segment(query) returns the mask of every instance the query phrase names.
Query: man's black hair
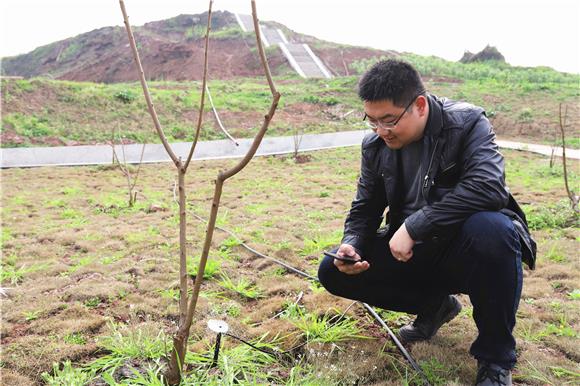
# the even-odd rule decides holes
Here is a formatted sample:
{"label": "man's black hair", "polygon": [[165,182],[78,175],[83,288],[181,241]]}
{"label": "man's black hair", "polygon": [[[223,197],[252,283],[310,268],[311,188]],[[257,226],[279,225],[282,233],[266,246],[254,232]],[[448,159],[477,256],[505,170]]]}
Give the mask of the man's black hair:
{"label": "man's black hair", "polygon": [[420,75],[414,67],[408,63],[400,60],[391,59],[380,61],[367,70],[361,78],[358,87],[358,95],[364,102],[368,101],[372,102],[386,100],[391,101],[395,106],[403,107],[412,101],[413,98],[424,92],[424,86]]}

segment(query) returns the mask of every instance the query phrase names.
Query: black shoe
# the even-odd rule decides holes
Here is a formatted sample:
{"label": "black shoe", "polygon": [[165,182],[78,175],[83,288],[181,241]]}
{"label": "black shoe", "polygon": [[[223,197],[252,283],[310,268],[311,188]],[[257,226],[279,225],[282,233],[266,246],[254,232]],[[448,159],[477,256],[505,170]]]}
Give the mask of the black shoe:
{"label": "black shoe", "polygon": [[495,364],[482,361],[478,361],[478,369],[475,386],[512,386],[512,378],[510,369],[505,369],[500,366]]}
{"label": "black shoe", "polygon": [[414,322],[405,326],[401,327],[398,334],[403,343],[410,343],[418,341],[428,340],[436,334],[439,329],[444,323],[448,322],[458,315],[462,308],[462,307],[458,300],[453,296],[449,295],[443,301],[439,307],[434,313],[418,315]]}

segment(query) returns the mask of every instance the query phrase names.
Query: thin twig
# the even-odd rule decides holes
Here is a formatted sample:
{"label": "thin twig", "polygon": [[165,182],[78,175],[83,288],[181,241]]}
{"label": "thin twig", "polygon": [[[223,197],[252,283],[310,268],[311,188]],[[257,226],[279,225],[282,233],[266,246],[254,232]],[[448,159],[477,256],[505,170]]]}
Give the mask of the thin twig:
{"label": "thin twig", "polygon": [[565,129],[567,114],[567,105],[565,109],[564,116],[562,118],[562,105],[560,102],[559,109],[559,122],[562,140],[562,147],[563,167],[564,179],[566,191],[569,198],[571,202],[572,209],[577,212],[579,212],[578,205],[580,197],[576,195],[574,191],[571,191],[569,188],[567,170],[566,148],[565,139]]}
{"label": "thin twig", "polygon": [[138,68],[139,76],[142,87],[147,104],[149,112],[153,120],[157,132],[167,153],[178,168],[180,165],[178,157],[176,156],[168,142],[160,123],[152,101],[151,97],[145,77],[144,72],[136,45],[134,37],[128,18],[124,2],[123,0],[119,0],[129,41],[133,54],[134,60]]}
{"label": "thin twig", "polygon": [[135,176],[133,179],[133,183],[131,187],[131,191],[132,190],[135,188],[140,172],[142,165],[142,161],[144,156],[145,146],[146,148],[146,143],[143,143],[139,162],[137,172],[136,170]]}
{"label": "thin twig", "polygon": [[204,111],[205,95],[207,79],[208,59],[209,36],[211,28],[211,18],[213,1],[210,0],[209,4],[207,26],[205,39],[204,62],[204,69],[202,83],[202,90],[200,100],[200,105],[195,135],[192,144],[190,151],[184,166],[185,170],[187,169],[191,161],[200,134]]}

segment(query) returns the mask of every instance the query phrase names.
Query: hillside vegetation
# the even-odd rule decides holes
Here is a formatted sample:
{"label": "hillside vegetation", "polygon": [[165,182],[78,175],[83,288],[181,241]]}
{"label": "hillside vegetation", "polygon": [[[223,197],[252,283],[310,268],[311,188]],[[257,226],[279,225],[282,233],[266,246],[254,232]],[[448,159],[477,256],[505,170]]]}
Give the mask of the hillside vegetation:
{"label": "hillside vegetation", "polygon": [[[139,82],[110,84],[63,81],[36,78],[20,80],[2,79],[2,147],[101,144],[109,142],[113,128],[121,133],[127,142],[159,143],[149,117]],[[465,64],[450,62],[439,58],[404,55],[405,59],[413,63],[424,76],[428,90],[435,94],[469,102],[483,106],[494,124],[497,134],[505,138],[516,138],[530,142],[552,143],[555,139],[559,104],[564,103],[568,107],[569,127],[577,126],[579,116],[580,76],[556,72],[548,68],[520,68],[501,63],[481,63]],[[356,94],[357,75],[329,79],[303,79],[296,76],[277,77],[276,82],[283,97],[269,132],[271,136],[329,132],[362,129],[361,106]],[[217,110],[223,123],[234,137],[252,137],[270,101],[266,85],[261,78],[236,78],[224,80],[210,79],[209,87]],[[150,83],[151,93],[162,124],[170,141],[191,141],[196,123],[201,84],[195,81],[181,82],[157,81]],[[210,104],[206,102],[202,135],[203,140],[226,138],[219,128]],[[359,74],[379,58],[354,61],[353,68]],[[571,139],[568,144],[578,146],[578,139]]]}

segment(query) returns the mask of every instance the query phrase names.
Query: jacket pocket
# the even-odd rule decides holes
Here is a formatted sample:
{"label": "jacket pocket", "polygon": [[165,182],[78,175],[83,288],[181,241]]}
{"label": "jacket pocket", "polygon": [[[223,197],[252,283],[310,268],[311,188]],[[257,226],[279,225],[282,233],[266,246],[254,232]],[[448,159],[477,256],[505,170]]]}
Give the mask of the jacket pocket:
{"label": "jacket pocket", "polygon": [[443,165],[438,173],[435,178],[434,183],[436,187],[446,188],[450,188],[455,186],[459,179],[460,169],[456,162],[454,162],[448,165]]}

